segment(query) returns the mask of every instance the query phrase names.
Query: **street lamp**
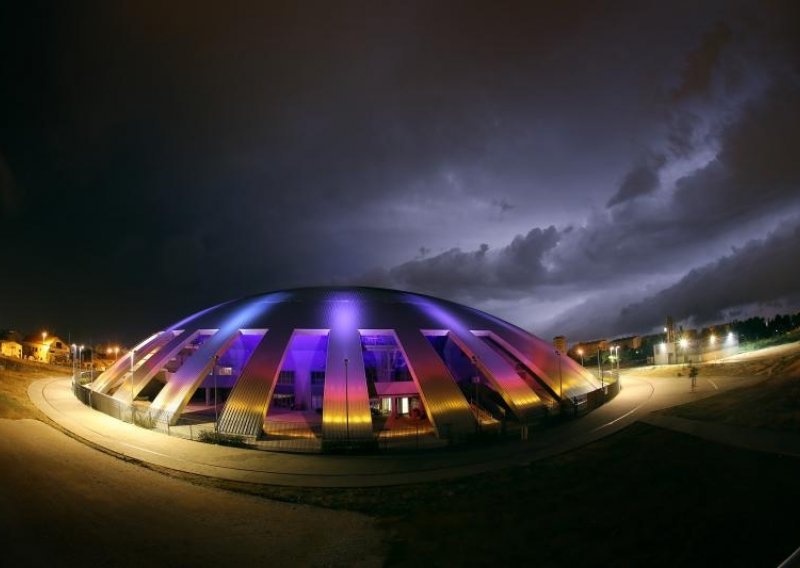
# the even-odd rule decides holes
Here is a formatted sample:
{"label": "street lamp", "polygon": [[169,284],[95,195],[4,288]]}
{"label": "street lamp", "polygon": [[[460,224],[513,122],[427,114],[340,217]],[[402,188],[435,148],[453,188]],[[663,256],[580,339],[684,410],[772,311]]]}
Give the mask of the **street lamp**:
{"label": "street lamp", "polygon": [[130,349],[130,372],[131,390],[130,388],[131,396],[131,423],[134,424],[135,423],[134,414],[135,409],[134,408],[134,359],[135,349]]}
{"label": "street lamp", "polygon": [[348,387],[348,368],[349,362],[348,358],[344,358],[345,376],[345,395],[346,417],[346,438],[349,443],[349,396]]}
{"label": "street lamp", "polygon": [[582,348],[578,348],[580,349],[577,349],[577,353],[578,353],[581,359],[581,364],[583,367],[584,363],[583,353],[584,355],[584,353]]}
{"label": "street lamp", "polygon": [[71,345],[72,360],[73,380],[73,384],[75,384],[76,380],[76,363],[77,347],[76,343]]}
{"label": "street lamp", "polygon": [[213,379],[214,389],[214,405],[215,427],[215,435],[219,434],[218,433],[218,425],[217,386],[217,374],[216,370],[218,363],[219,355],[215,354],[214,357],[214,364],[212,368]]}
{"label": "street lamp", "polygon": [[601,349],[599,345],[598,344],[597,354],[598,366],[598,370],[601,381],[601,387],[603,387],[603,373],[601,359]]}
{"label": "street lamp", "polygon": [[683,362],[686,363],[686,351],[689,344],[689,342],[685,337],[680,339],[679,344],[682,350],[683,354]]}
{"label": "street lamp", "polygon": [[84,345],[80,345],[79,348],[79,377],[83,376],[82,375],[82,364],[83,362],[82,357],[82,353],[84,349]]}
{"label": "street lamp", "polygon": [[46,363],[45,344],[45,340],[48,334],[47,331],[43,331],[41,335],[42,335],[42,343],[41,356],[41,360]]}
{"label": "street lamp", "polygon": [[562,374],[561,359],[561,355],[559,351],[555,350],[556,355],[558,360],[559,376],[559,396],[563,401],[563,381]]}

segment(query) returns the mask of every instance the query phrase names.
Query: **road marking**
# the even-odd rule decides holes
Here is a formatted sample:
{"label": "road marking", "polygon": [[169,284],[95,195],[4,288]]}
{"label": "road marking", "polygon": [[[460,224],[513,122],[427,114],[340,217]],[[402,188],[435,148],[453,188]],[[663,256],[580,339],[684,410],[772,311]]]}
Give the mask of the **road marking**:
{"label": "road marking", "polygon": [[711,379],[707,379],[709,383],[713,386],[715,390],[719,390],[719,388],[716,383],[712,380]]}
{"label": "road marking", "polygon": [[650,399],[653,395],[655,389],[652,383],[643,379],[635,377],[632,377],[627,380],[633,379],[644,383],[650,387],[650,392],[646,399],[638,405],[629,411],[613,420],[606,423],[589,431],[592,433],[598,431],[619,421],[634,413],[643,407]]}

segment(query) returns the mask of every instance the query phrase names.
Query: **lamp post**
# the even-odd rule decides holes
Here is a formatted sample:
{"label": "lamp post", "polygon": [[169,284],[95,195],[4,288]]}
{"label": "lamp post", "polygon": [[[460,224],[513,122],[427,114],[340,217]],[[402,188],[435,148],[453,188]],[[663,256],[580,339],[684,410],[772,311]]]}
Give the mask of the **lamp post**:
{"label": "lamp post", "polygon": [[555,350],[556,355],[558,360],[559,378],[559,396],[563,401],[563,383],[562,374],[561,359],[561,355],[559,351]]}
{"label": "lamp post", "polygon": [[82,357],[82,353],[84,349],[84,345],[80,345],[79,348],[79,367],[78,372],[79,382],[80,384],[80,380],[82,377],[82,364],[83,362]]}
{"label": "lamp post", "polygon": [[473,355],[471,358],[472,366],[473,364],[474,374],[472,378],[472,382],[474,385],[474,403],[477,409],[479,405],[479,394],[478,385],[480,381],[478,366],[477,356]]}
{"label": "lamp post", "polygon": [[72,343],[71,347],[72,359],[72,368],[73,372],[72,376],[73,380],[73,385],[77,382],[76,375],[76,365],[77,345]]}
{"label": "lamp post", "polygon": [[348,390],[349,388],[348,384],[349,380],[348,373],[348,368],[349,362],[348,358],[344,358],[345,376],[345,393],[346,427],[346,438],[349,442],[349,394]]}
{"label": "lamp post", "polygon": [[46,362],[45,345],[45,340],[48,334],[47,331],[43,331],[41,335],[42,335],[42,341],[41,358],[42,362]]}
{"label": "lamp post", "polygon": [[603,374],[601,360],[601,350],[599,346],[598,347],[597,354],[598,366],[598,370],[601,382],[601,387],[603,387]]}
{"label": "lamp post", "polygon": [[131,387],[130,391],[131,397],[131,423],[134,424],[135,422],[134,414],[135,410],[134,405],[134,365],[135,349],[130,349],[130,375]]}
{"label": "lamp post", "polygon": [[583,355],[584,353],[582,348],[579,348],[577,351],[581,359],[581,365],[584,366],[584,360]]}
{"label": "lamp post", "polygon": [[212,369],[214,392],[214,408],[215,426],[214,424],[215,432],[215,438],[218,433],[218,426],[217,385],[217,374],[216,370],[219,358],[219,355],[214,354],[214,361]]}

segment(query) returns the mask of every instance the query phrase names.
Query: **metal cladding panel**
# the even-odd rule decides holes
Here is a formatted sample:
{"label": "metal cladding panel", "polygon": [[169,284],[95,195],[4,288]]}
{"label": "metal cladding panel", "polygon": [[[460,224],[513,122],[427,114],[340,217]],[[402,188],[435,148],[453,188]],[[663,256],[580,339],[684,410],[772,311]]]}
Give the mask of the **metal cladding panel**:
{"label": "metal cladding panel", "polygon": [[532,414],[543,405],[542,401],[525,381],[520,377],[515,368],[479,338],[467,330],[451,331],[451,337],[460,348],[470,357],[475,357],[476,364],[480,370],[489,380],[518,418],[523,421],[532,418]]}
{"label": "metal cladding panel", "polygon": [[322,425],[323,439],[369,439],[372,435],[372,420],[362,352],[360,335],[357,329],[340,329],[332,328],[329,335],[323,405]]}
{"label": "metal cladding panel", "polygon": [[231,392],[219,419],[219,431],[231,434],[250,436],[258,436],[262,430],[267,409],[273,393],[276,382],[293,329],[289,327],[282,327],[268,330],[252,354]]}
{"label": "metal cladding panel", "polygon": [[518,334],[506,333],[502,335],[492,332],[489,336],[505,349],[511,353],[548,385],[552,392],[561,399],[582,395],[602,387],[593,375],[564,354],[557,355],[554,347],[548,343],[534,337],[524,337]]}
{"label": "metal cladding panel", "polygon": [[[120,358],[116,360],[112,366],[98,376],[90,386],[95,392],[106,393],[120,377],[120,376],[129,371],[130,363],[129,358],[124,355]],[[162,346],[175,335],[170,332],[163,331],[155,334],[134,347],[134,352],[144,352],[148,353]]]}
{"label": "metal cladding panel", "polygon": [[399,326],[394,329],[399,345],[407,362],[412,377],[416,383],[430,420],[438,435],[465,433],[473,432],[476,426],[475,418],[463,394],[438,354],[420,330],[407,326]]}
{"label": "metal cladding panel", "polygon": [[[134,351],[134,365],[135,369],[132,377],[128,376],[123,385],[118,388],[113,397],[122,402],[131,402],[144,388],[161,368],[180,352],[182,348],[196,337],[197,332],[191,333],[186,332],[175,336],[154,354],[147,359],[144,363],[137,367]],[[126,358],[130,363],[130,354]]]}
{"label": "metal cladding panel", "polygon": [[372,437],[372,420],[363,357],[359,326],[362,321],[361,313],[362,301],[344,294],[340,296],[335,295],[328,300],[324,315],[329,329],[325,382],[323,394],[322,432],[324,439],[332,440],[353,439],[368,439]]}
{"label": "metal cladding panel", "polygon": [[[209,372],[216,356],[225,351],[236,338],[242,328],[250,328],[252,323],[259,321],[276,305],[274,295],[268,295],[225,304],[226,309],[218,331],[203,343],[166,384],[149,407],[158,414],[168,414],[171,423],[176,422],[192,395]],[[207,323],[208,316],[196,320],[197,324]]]}
{"label": "metal cladding panel", "polygon": [[534,410],[541,407],[542,401],[531,388],[519,375],[514,367],[470,331],[467,325],[469,318],[459,314],[462,310],[444,309],[440,303],[422,299],[414,305],[416,309],[435,319],[441,327],[449,330],[451,338],[467,356],[474,359],[481,371],[519,419],[526,420]]}
{"label": "metal cladding panel", "polygon": [[168,417],[170,424],[175,424],[192,395],[210,372],[214,363],[214,357],[222,354],[238,336],[240,332],[236,330],[228,333],[217,331],[206,340],[184,363],[178,370],[167,382],[150,405],[150,409],[154,416],[164,416]]}

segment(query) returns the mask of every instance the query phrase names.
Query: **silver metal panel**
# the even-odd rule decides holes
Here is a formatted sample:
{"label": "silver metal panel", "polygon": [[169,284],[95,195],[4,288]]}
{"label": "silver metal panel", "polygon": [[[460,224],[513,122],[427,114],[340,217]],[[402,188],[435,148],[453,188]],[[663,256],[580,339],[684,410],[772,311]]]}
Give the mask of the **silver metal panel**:
{"label": "silver metal panel", "polygon": [[541,380],[545,383],[556,396],[563,399],[582,395],[600,388],[600,384],[592,374],[576,363],[565,354],[556,354],[555,348],[550,344],[536,338],[530,338],[510,333],[500,334],[493,332],[489,334],[493,340],[509,352],[527,367]]}
{"label": "silver metal panel", "polygon": [[438,436],[446,436],[451,433],[456,434],[475,432],[476,421],[467,401],[443,362],[432,346],[419,329],[402,326],[395,329],[395,335],[406,360],[413,379],[416,383],[430,420]]}
{"label": "silver metal panel", "polygon": [[218,331],[212,335],[198,348],[197,352],[187,359],[161,390],[149,407],[153,416],[163,416],[169,419],[170,424],[175,424],[179,418],[181,413],[193,394],[211,370],[216,356],[220,356],[241,333],[237,330],[225,332]]}
{"label": "silver metal panel", "polygon": [[291,327],[279,327],[268,330],[252,354],[230,394],[220,417],[218,427],[220,432],[249,436],[257,436],[261,433],[267,411],[277,380],[278,375],[293,331]]}
{"label": "silver metal panel", "polygon": [[[124,355],[116,361],[107,370],[100,374],[89,387],[96,392],[106,393],[114,384],[123,375],[130,370],[130,363],[129,358]],[[162,346],[175,335],[171,332],[162,331],[153,335],[134,347],[134,351],[148,353]]]}
{"label": "silver metal panel", "polygon": [[451,330],[450,336],[466,355],[473,358],[479,369],[492,384],[493,388],[499,393],[517,417],[523,421],[534,418],[533,413],[542,407],[542,401],[517,373],[516,369],[480,339],[467,330]]}
{"label": "silver metal panel", "polygon": [[[142,364],[137,364],[136,355],[134,351],[133,363],[134,369],[133,377],[128,374],[124,382],[114,393],[114,398],[122,402],[130,402],[135,399],[144,388],[161,369],[165,365],[180,352],[182,348],[196,337],[197,332],[184,332],[174,337],[163,347],[153,354]],[[130,364],[131,358],[129,354],[126,358]]]}
{"label": "silver metal panel", "polygon": [[372,437],[372,422],[360,335],[356,326],[355,318],[344,318],[334,315],[329,335],[323,405],[323,438],[329,440],[368,439]]}

